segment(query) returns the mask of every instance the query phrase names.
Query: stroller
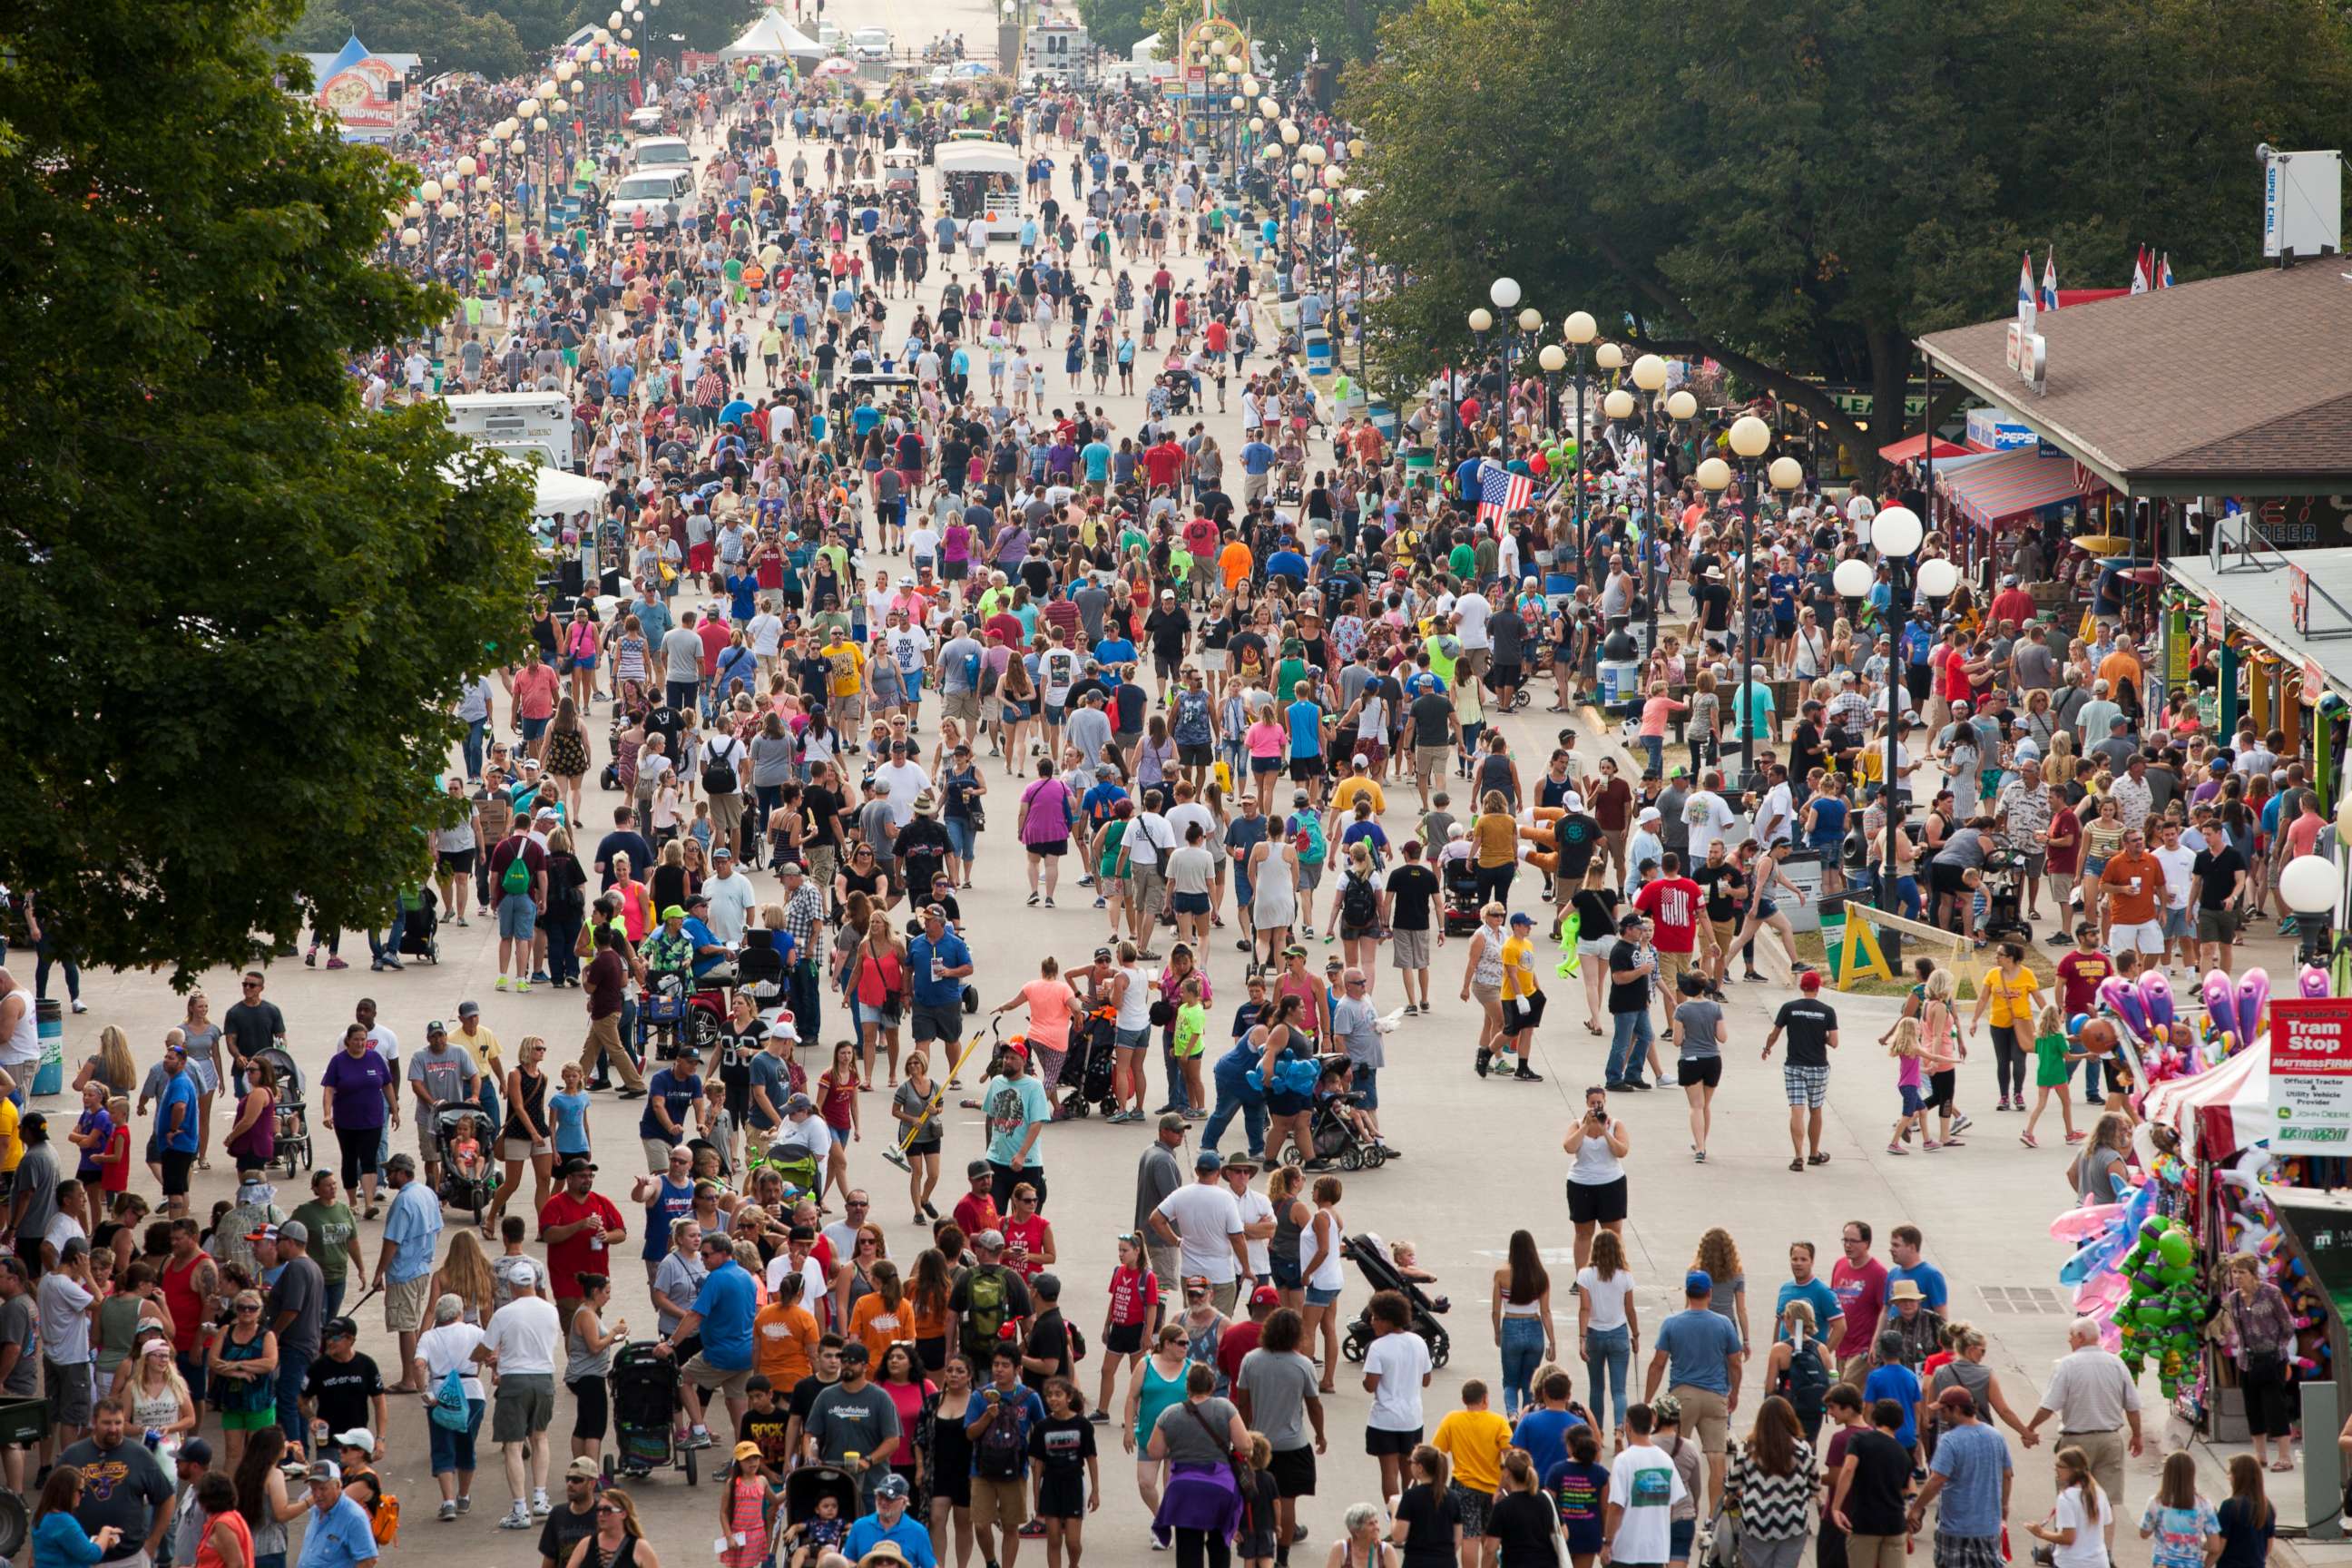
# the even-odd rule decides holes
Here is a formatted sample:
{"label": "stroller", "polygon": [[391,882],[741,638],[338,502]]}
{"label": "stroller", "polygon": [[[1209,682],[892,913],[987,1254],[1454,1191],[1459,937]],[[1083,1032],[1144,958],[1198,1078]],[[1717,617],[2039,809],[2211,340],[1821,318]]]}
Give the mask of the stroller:
{"label": "stroller", "polygon": [[1107,1116],[1118,1108],[1114,1094],[1116,1008],[1105,1006],[1088,1012],[1064,1060],[1056,1085],[1073,1091],[1060,1105],[1055,1114],[1057,1120],[1083,1119],[1097,1105]]}
{"label": "stroller", "polygon": [[415,903],[402,900],[401,926],[396,946],[400,955],[419,957],[437,965],[438,896],[430,885],[422,888]]}
{"label": "stroller", "polygon": [[[698,1485],[697,1450],[675,1447],[673,1424],[679,1409],[678,1370],[675,1356],[657,1354],[653,1342],[635,1342],[624,1346],[615,1356],[610,1378],[618,1476],[634,1480],[649,1477],[656,1468],[674,1464],[685,1471],[689,1486]],[[606,1484],[616,1479],[614,1456],[606,1456]]]}
{"label": "stroller", "polygon": [[[1443,1295],[1432,1299],[1413,1281],[1406,1279],[1395,1266],[1378,1237],[1365,1233],[1347,1237],[1341,1246],[1341,1258],[1353,1263],[1374,1291],[1392,1290],[1405,1297],[1412,1308],[1412,1331],[1424,1341],[1433,1367],[1444,1367],[1450,1353],[1450,1334],[1436,1318],[1449,1310],[1451,1304]],[[1367,1312],[1360,1312],[1345,1330],[1340,1352],[1350,1362],[1361,1363],[1375,1334]]]}
{"label": "stroller", "polygon": [[[1313,1162],[1319,1167],[1329,1164],[1347,1172],[1375,1169],[1384,1163],[1388,1154],[1384,1145],[1364,1139],[1346,1112],[1361,1105],[1361,1096],[1352,1091],[1329,1092],[1318,1089],[1308,1131],[1313,1144]],[[1296,1165],[1307,1158],[1295,1140],[1286,1143],[1282,1152],[1283,1163]],[[1346,1064],[1347,1057],[1325,1058],[1325,1082],[1329,1082],[1331,1063]]]}
{"label": "stroller", "polygon": [[282,1163],[289,1178],[310,1169],[315,1160],[305,1098],[304,1076],[289,1051],[273,1046],[253,1053],[253,1061],[269,1064],[275,1076],[276,1104],[274,1111],[277,1121],[272,1165]]}
{"label": "stroller", "polygon": [[[494,1197],[499,1180],[491,1157],[493,1143],[490,1130],[481,1125],[487,1119],[479,1104],[452,1102],[437,1105],[434,1112],[434,1141],[441,1154],[441,1174],[437,1195],[445,1207],[454,1207],[469,1212],[477,1227]],[[476,1122],[481,1169],[474,1173],[461,1173],[449,1154],[450,1145],[469,1121]]]}
{"label": "stroller", "polygon": [[786,1539],[791,1527],[805,1523],[816,1517],[819,1505],[828,1496],[836,1502],[836,1517],[845,1525],[858,1517],[860,1503],[858,1482],[844,1469],[829,1463],[803,1464],[785,1479],[782,1504],[775,1512],[770,1525],[769,1562],[775,1568],[786,1568],[796,1547]]}
{"label": "stroller", "polygon": [[1450,937],[1465,937],[1477,931],[1482,925],[1480,895],[1475,863],[1471,858],[1464,857],[1446,861],[1441,877],[1444,897],[1442,915],[1444,933]]}

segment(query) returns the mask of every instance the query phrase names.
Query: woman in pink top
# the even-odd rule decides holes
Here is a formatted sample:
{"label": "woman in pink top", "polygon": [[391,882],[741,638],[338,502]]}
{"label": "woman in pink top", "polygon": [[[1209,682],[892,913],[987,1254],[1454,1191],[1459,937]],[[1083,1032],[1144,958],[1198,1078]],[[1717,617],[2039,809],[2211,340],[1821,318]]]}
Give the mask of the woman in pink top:
{"label": "woman in pink top", "polygon": [[1668,695],[1665,681],[1652,682],[1641,716],[1640,737],[1646,759],[1646,772],[1650,776],[1664,777],[1663,751],[1671,715],[1687,710],[1688,704]]}
{"label": "woman in pink top", "polygon": [[1056,1085],[1070,1045],[1073,1018],[1084,1003],[1068,980],[1061,974],[1057,960],[1049,954],[1041,960],[1039,976],[1023,986],[1013,998],[992,1009],[992,1016],[1000,1016],[1014,1008],[1026,1006],[1028,1018],[1025,1038],[1037,1076],[1050,1091]]}
{"label": "woman in pink top", "polygon": [[1249,752],[1252,777],[1261,811],[1271,812],[1273,789],[1282,771],[1287,739],[1286,728],[1275,720],[1275,710],[1270,704],[1260,707],[1258,719],[1250,725],[1245,734],[1245,744]]}

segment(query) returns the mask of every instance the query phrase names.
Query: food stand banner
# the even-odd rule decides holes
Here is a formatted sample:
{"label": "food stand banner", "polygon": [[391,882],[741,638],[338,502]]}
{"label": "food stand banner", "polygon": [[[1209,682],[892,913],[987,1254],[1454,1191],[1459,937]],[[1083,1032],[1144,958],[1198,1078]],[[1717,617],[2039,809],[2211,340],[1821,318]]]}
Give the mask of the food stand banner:
{"label": "food stand banner", "polygon": [[2272,1148],[2279,1155],[2341,1153],[2352,1149],[2352,998],[2275,998],[2271,1005],[2272,1033],[2269,1068],[2269,1095],[2274,1121],[2271,1132]]}

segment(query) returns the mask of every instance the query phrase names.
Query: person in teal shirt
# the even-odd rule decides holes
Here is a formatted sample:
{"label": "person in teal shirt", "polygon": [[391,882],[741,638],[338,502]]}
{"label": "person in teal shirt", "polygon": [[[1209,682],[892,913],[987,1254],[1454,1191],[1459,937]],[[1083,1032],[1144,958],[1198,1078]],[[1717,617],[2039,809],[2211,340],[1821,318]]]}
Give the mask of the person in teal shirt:
{"label": "person in teal shirt", "polygon": [[1087,481],[1093,484],[1107,483],[1113,451],[1107,443],[1098,437],[1081,448],[1080,455]]}

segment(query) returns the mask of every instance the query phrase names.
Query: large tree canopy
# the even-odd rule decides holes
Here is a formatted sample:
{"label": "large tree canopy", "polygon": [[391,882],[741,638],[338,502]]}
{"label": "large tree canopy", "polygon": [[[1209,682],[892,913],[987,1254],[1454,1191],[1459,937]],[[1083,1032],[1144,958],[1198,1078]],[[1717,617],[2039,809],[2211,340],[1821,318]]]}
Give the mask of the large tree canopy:
{"label": "large tree canopy", "polygon": [[256,932],[291,937],[306,905],[326,924],[362,927],[425,865],[424,829],[435,819],[433,779],[459,731],[450,714],[463,679],[499,662],[488,647],[518,634],[531,578],[526,481],[506,470],[454,485],[443,473],[467,449],[425,409],[381,416],[363,412],[349,368],[354,350],[415,334],[440,303],[372,258],[406,181],[382,155],[349,149],[271,80],[277,62],[257,40],[283,33],[292,0],[26,0],[0,35],[0,331],[12,364],[0,396],[0,615],[16,651],[12,700],[0,707],[0,816],[16,824],[0,877],[38,892],[44,917],[86,962],[193,967],[248,957]]}
{"label": "large tree canopy", "polygon": [[[1411,281],[1372,311],[1375,352],[1394,374],[1418,376],[1469,348],[1466,317],[1497,275],[1513,276],[1550,323],[1585,308],[1610,335],[1717,357],[1745,381],[1805,405],[1864,467],[1896,435],[1915,334],[2002,313],[2012,298],[2021,252],[2055,250],[2066,286],[2121,285],[2140,242],[2166,249],[2184,279],[2259,263],[2256,143],[2333,146],[2352,75],[2344,25],[2321,0],[1991,0],[1958,7],[1930,0],[1732,0],[1697,7],[1640,0],[1432,0],[1383,29],[1380,58],[1350,74],[1344,107],[1371,142],[1353,224],[1377,258],[1405,268]],[[1870,427],[1860,427],[1818,390],[1822,381],[1876,392]]]}
{"label": "large tree canopy", "polygon": [[[1303,68],[1312,52],[1334,65],[1370,58],[1379,46],[1381,26],[1390,18],[1406,11],[1412,0],[1220,0],[1215,13],[1242,26],[1286,75]],[[1136,35],[1158,29],[1171,57],[1176,39],[1202,15],[1199,0],[1147,0],[1144,23]]]}

